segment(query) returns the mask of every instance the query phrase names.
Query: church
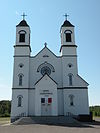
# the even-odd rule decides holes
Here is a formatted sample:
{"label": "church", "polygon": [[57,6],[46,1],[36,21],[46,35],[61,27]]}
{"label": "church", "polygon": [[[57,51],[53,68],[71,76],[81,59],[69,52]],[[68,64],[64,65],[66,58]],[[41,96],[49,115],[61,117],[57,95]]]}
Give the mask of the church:
{"label": "church", "polygon": [[90,85],[78,74],[77,55],[77,46],[75,42],[74,27],[70,22],[66,19],[61,26],[60,32],[61,40],[60,55],[58,56],[53,53],[48,47],[46,43],[45,44],[43,49],[38,53],[34,56],[31,56],[30,33],[30,27],[24,18],[16,27],[16,41],[14,47],[14,59],[13,74],[12,97],[11,116],[11,120],[12,122],[16,120],[16,118],[32,116],[62,116],[75,115],[77,116],[81,114],[85,115],[89,115],[88,89],[88,85]]}

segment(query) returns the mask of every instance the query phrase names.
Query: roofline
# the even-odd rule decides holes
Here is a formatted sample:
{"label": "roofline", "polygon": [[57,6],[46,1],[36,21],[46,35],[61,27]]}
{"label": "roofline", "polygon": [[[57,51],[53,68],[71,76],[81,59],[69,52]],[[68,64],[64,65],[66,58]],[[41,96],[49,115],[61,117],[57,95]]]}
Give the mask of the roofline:
{"label": "roofline", "polygon": [[89,85],[81,76],[77,74],[87,85],[88,86]]}
{"label": "roofline", "polygon": [[58,83],[47,74],[44,75],[37,81],[36,82],[34,85],[36,85],[43,77],[47,75],[50,79],[58,85]]}
{"label": "roofline", "polygon": [[34,56],[31,57],[35,58],[37,56],[46,48],[56,57],[58,58],[61,57],[56,55],[46,46],[39,51],[41,52],[39,52]]}

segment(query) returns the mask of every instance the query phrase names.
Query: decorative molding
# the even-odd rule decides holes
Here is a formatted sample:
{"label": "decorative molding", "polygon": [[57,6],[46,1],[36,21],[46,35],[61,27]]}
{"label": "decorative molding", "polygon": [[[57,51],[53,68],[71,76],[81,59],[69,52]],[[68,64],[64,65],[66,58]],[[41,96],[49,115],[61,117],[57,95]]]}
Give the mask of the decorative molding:
{"label": "decorative molding", "polygon": [[43,55],[43,57],[50,57],[47,55]]}
{"label": "decorative molding", "polygon": [[14,55],[16,56],[12,56],[15,57],[30,57],[30,55]]}
{"label": "decorative molding", "polygon": [[77,55],[63,55],[60,57],[77,57]]}
{"label": "decorative molding", "polygon": [[69,87],[57,88],[58,89],[88,89],[88,87],[71,87],[73,86]]}
{"label": "decorative molding", "polygon": [[11,88],[14,90],[21,89],[25,90],[23,89],[28,90],[34,90],[36,88],[24,88],[18,87],[20,88]]}
{"label": "decorative molding", "polygon": [[[59,90],[62,89],[60,90],[67,89],[88,89],[88,87],[64,87],[60,88],[56,88]],[[23,89],[28,90],[34,90],[36,88],[23,88],[19,87],[21,88],[11,88],[14,90],[21,89],[25,90]]]}
{"label": "decorative molding", "polygon": [[30,51],[31,52],[32,52],[31,49],[30,45],[14,45],[14,49],[16,47],[29,47]]}
{"label": "decorative molding", "polygon": [[77,45],[61,45],[60,51],[61,53],[62,47],[77,47]]}

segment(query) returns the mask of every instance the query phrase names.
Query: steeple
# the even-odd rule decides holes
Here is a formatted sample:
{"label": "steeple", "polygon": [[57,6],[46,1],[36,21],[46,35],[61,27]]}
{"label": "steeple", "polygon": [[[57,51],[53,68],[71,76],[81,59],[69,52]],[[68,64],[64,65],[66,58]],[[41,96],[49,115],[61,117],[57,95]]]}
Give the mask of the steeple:
{"label": "steeple", "polygon": [[69,55],[73,54],[72,55],[77,53],[74,51],[76,50],[73,50],[73,52],[74,53],[68,51],[72,51],[72,50],[68,50],[70,49],[76,49],[75,47],[77,47],[75,44],[75,40],[74,29],[74,25],[71,24],[67,19],[67,17],[61,27],[61,31],[60,29],[61,33],[60,32],[61,36],[61,48],[60,49],[61,55],[66,55],[71,54]]}
{"label": "steeple", "polygon": [[23,17],[23,20],[15,27],[21,27],[19,26],[25,27],[23,26],[28,27],[29,27],[29,26],[25,20],[25,18],[27,15],[26,16],[24,12],[21,16]]}
{"label": "steeple", "polygon": [[[23,49],[23,51],[21,54],[20,52],[21,55],[25,54],[24,51],[25,50],[26,51],[28,52],[26,52],[28,56],[29,55],[30,55],[31,50],[30,43],[30,28],[25,19],[25,16],[27,15],[23,14],[23,19],[16,27],[16,41],[15,46],[14,46],[17,51],[17,48],[20,49],[18,48]],[[17,54],[18,54],[20,53],[14,53]]]}
{"label": "steeple", "polygon": [[19,44],[23,45],[22,44],[26,45],[30,45],[30,28],[25,19],[24,17],[23,19],[16,27],[16,45],[21,45]]}

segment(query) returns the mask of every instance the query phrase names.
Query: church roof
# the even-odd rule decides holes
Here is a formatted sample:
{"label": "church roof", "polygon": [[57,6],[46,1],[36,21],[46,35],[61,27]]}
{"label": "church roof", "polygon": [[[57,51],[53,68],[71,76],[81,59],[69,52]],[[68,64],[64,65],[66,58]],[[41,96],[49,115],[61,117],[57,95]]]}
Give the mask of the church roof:
{"label": "church roof", "polygon": [[45,77],[46,75],[54,82],[55,82],[56,85],[58,83],[47,74],[43,75],[35,84],[35,86],[38,82],[39,84],[39,81]]}
{"label": "church roof", "polygon": [[29,26],[25,20],[22,20],[16,27],[22,26],[23,28],[23,26],[28,27],[29,27]]}
{"label": "church roof", "polygon": [[67,20],[65,20],[62,26],[63,27],[74,27],[74,25],[73,25]]}
{"label": "church roof", "polygon": [[39,55],[41,53],[46,49],[53,55],[58,58],[61,56],[56,56],[46,45],[41,51],[34,56],[32,57],[35,57]]}

